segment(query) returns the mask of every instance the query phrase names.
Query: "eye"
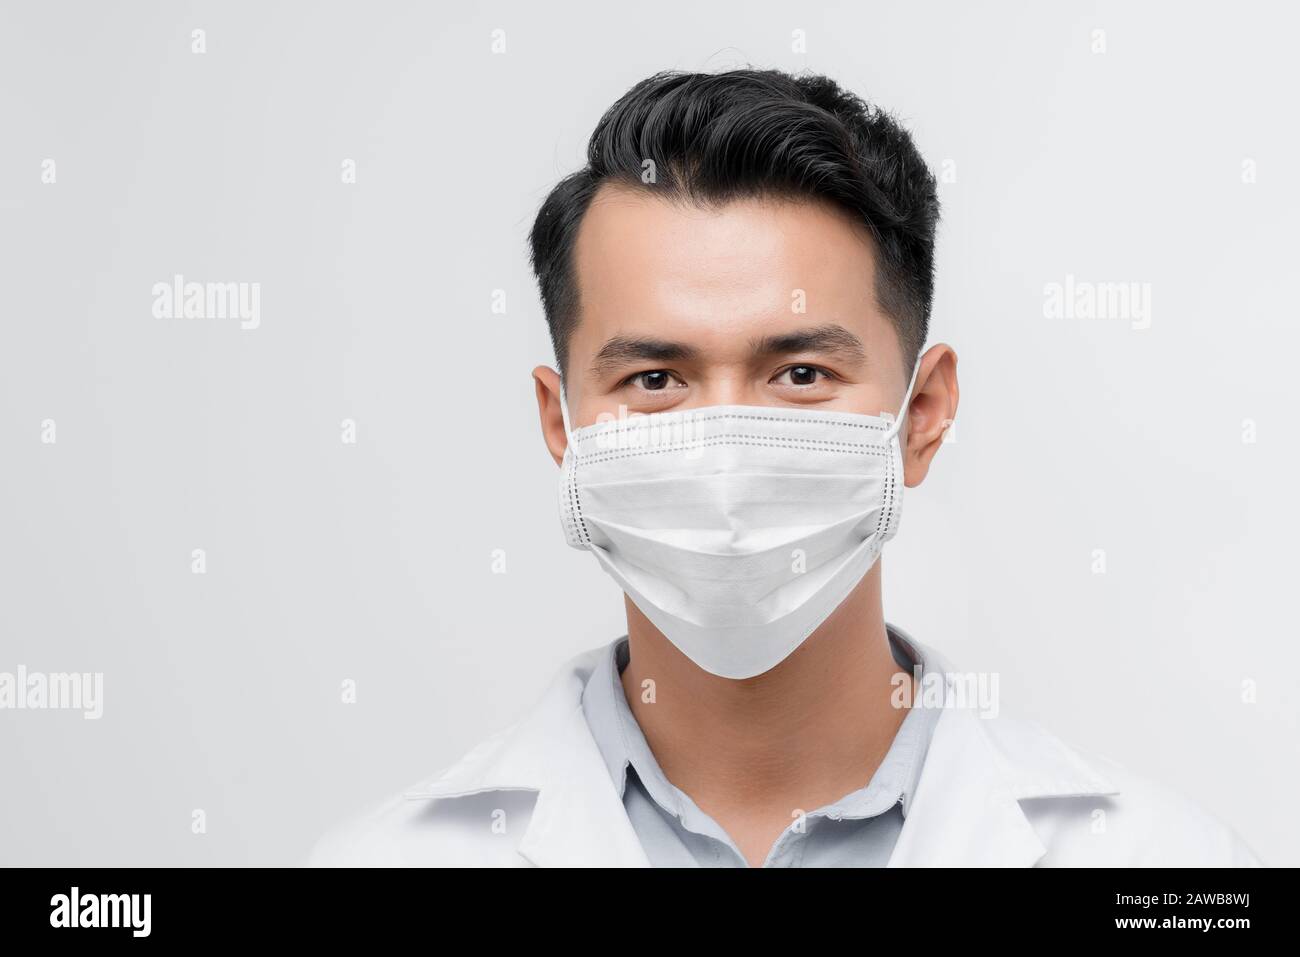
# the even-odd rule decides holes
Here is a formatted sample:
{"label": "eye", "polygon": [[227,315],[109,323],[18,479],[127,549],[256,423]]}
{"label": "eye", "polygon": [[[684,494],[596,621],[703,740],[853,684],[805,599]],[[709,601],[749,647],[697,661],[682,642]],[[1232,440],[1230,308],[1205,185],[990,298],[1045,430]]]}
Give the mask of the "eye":
{"label": "eye", "polygon": [[810,365],[796,365],[788,367],[777,374],[772,381],[778,384],[805,387],[815,385],[823,378],[833,378],[832,374],[821,368]]}
{"label": "eye", "polygon": [[625,379],[621,385],[633,385],[644,391],[661,391],[667,389],[673,384],[675,377],[666,370],[653,370],[634,374]]}

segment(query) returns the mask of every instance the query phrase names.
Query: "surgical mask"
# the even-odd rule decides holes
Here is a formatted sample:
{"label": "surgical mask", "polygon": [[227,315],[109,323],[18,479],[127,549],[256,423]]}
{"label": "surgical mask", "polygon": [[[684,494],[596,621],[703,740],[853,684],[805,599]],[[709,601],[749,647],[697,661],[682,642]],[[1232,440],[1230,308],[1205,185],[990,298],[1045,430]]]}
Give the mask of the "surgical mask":
{"label": "surgical mask", "polygon": [[559,492],[561,518],[568,545],[591,552],[648,619],[699,668],[724,678],[743,679],[769,671],[795,651],[852,591],[899,528],[903,482],[901,430],[914,388],[918,359],[897,418],[818,409],[751,406],[723,406],[606,418],[591,426],[572,430],[562,382],[561,402],[568,445],[562,463]]}

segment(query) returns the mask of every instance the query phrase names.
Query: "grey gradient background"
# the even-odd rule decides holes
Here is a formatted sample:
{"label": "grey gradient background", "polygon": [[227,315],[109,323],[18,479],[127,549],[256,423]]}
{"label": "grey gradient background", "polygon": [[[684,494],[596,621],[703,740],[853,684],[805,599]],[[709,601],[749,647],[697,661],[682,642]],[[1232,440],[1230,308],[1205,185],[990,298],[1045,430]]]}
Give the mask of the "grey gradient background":
{"label": "grey gradient background", "polygon": [[[639,78],[663,68],[715,69],[744,64],[822,71],[900,115],[934,167],[952,160],[957,180],[944,184],[934,336],[959,350],[962,398],[957,427],[885,554],[886,616],[966,669],[1000,672],[1003,711],[1037,719],[1076,746],[1142,769],[1228,821],[1269,864],[1299,864],[1296,582],[1295,232],[1300,140],[1294,120],[1296,18],[1259,3],[741,4],[73,3],[4,1],[0,23],[0,670],[103,671],[106,714],[0,710],[0,864],[295,864],[326,827],[439,768],[523,711],[565,657],[622,633],[620,596],[589,556],[564,548],[554,505],[554,468],[539,437],[528,369],[551,355],[525,251],[527,227],[550,185],[577,166],[600,113]],[[178,273],[197,281],[261,282],[262,324],[153,318],[151,286]],[[1152,324],[1044,318],[1043,285],[1065,278],[1151,283]],[[208,574],[190,574],[191,549],[207,549]],[[357,444],[339,441],[343,418],[357,420]],[[339,703],[342,680],[357,681],[357,704]],[[207,30],[207,53],[189,52],[193,28]],[[207,834],[191,834],[192,809],[207,812]],[[45,418],[57,421],[57,445],[40,443]],[[44,159],[57,161],[57,184],[40,183]],[[340,163],[356,160],[357,183],[340,183]],[[806,30],[807,54],[791,52],[791,31]],[[492,574],[492,550],[505,550],[507,574]],[[1091,53],[1092,30],[1105,29],[1107,52]],[[507,53],[491,53],[492,30],[505,30]],[[1107,574],[1092,574],[1095,548],[1106,549]],[[1256,161],[1258,182],[1242,183],[1244,159]],[[1258,702],[1242,703],[1243,681],[1257,682]]]}

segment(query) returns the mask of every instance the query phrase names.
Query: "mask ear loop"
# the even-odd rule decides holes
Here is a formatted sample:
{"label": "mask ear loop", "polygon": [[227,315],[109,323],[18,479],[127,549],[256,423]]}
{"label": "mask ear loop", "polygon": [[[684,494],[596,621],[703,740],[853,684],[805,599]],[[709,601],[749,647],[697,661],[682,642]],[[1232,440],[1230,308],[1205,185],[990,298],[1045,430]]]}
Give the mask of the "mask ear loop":
{"label": "mask ear loop", "polygon": [[914,365],[906,392],[897,418],[885,413],[886,417],[893,419],[892,424],[884,436],[886,441],[892,440],[900,431],[905,419],[912,399],[921,361],[921,356],[925,350],[920,350]]}
{"label": "mask ear loop", "polygon": [[566,447],[572,447],[573,443],[571,422],[566,399],[566,390],[563,375],[560,376],[559,392],[563,423],[566,437]]}

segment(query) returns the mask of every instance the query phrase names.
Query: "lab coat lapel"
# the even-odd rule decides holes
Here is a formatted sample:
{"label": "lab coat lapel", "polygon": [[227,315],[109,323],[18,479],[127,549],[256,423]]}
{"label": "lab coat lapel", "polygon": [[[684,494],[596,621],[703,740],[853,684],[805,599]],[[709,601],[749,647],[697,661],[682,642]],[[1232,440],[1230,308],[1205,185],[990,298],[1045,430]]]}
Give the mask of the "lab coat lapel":
{"label": "lab coat lapel", "polygon": [[565,756],[541,790],[529,827],[519,847],[519,853],[537,867],[570,866],[649,867],[649,862],[611,780],[580,706],[568,711],[564,727],[555,740],[564,742]]}
{"label": "lab coat lapel", "polygon": [[[1111,782],[1059,739],[1030,722],[1002,723],[998,717],[986,717],[969,707],[946,707],[936,722],[920,778],[888,867],[941,866],[1033,867],[1047,852],[1020,804],[1022,800],[1057,797],[1118,794]],[[928,672],[942,674],[949,688],[955,673],[946,659],[933,649],[909,639],[921,651]]]}
{"label": "lab coat lapel", "polygon": [[887,867],[944,866],[1032,866],[1047,852],[1024,814],[982,728],[977,714],[966,709],[948,708],[936,723],[920,780]]}
{"label": "lab coat lapel", "polygon": [[604,649],[597,647],[568,661],[532,710],[522,720],[484,742],[436,780],[407,791],[407,798],[424,800],[467,795],[492,790],[531,790],[539,793],[517,853],[536,866],[650,866],[581,711],[581,691]]}

